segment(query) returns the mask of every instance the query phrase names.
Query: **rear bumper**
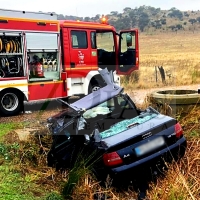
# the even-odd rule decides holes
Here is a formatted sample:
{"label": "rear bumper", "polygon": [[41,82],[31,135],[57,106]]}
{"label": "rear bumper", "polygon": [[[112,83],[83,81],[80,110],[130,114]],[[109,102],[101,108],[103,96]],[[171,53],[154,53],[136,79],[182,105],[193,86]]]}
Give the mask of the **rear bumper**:
{"label": "rear bumper", "polygon": [[170,146],[149,156],[134,162],[127,165],[125,165],[114,168],[111,169],[111,175],[115,175],[114,176],[129,174],[131,170],[137,170],[135,171],[142,169],[143,167],[147,167],[154,163],[162,158],[167,159],[167,161],[171,161],[174,157],[174,159],[180,158],[184,156],[187,144],[185,137],[183,137],[174,144]]}

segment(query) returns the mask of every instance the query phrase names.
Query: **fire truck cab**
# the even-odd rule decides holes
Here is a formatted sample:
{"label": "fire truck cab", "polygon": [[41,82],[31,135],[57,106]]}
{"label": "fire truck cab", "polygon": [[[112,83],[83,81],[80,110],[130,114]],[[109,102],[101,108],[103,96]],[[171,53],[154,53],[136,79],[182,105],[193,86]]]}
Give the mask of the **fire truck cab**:
{"label": "fire truck cab", "polygon": [[103,17],[100,22],[87,22],[63,20],[57,20],[57,16],[55,13],[29,12],[23,11],[5,10],[1,9],[0,12],[0,115],[4,115],[9,116],[18,114],[23,108],[23,102],[50,99],[63,98],[75,95],[85,95],[105,85],[98,71],[98,70],[106,68],[113,71],[115,83],[120,84],[120,75],[127,75],[134,71],[139,69],[139,54],[138,33],[138,29],[126,30],[117,33],[114,27],[108,24],[106,18]]}

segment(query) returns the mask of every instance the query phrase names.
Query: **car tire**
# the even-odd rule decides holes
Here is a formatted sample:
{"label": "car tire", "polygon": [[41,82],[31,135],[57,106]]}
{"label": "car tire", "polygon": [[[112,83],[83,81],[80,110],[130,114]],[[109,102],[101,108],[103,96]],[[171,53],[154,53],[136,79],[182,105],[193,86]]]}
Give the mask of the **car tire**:
{"label": "car tire", "polygon": [[19,92],[16,91],[6,90],[0,93],[0,114],[4,116],[13,116],[19,114],[23,107],[23,103],[22,94],[21,96]]}

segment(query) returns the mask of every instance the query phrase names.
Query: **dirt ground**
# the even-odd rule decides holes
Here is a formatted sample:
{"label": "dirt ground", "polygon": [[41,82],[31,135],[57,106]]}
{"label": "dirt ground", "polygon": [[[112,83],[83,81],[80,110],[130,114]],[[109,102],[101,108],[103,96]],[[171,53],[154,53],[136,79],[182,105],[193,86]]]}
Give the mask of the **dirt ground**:
{"label": "dirt ground", "polygon": [[[57,113],[62,109],[60,105],[60,107],[55,107],[57,106],[56,104],[54,108],[52,105],[51,108],[43,111],[32,111],[26,110],[25,114],[21,114],[17,116],[7,117],[0,117],[0,123],[11,122],[28,122],[30,125],[31,123],[31,128],[36,129],[40,127],[42,122],[46,122],[46,119],[51,116]],[[127,90],[125,91],[133,100],[138,106],[142,105],[145,101],[145,98],[147,94],[153,91],[161,90],[166,89],[189,89],[196,90],[198,89],[198,85],[190,85],[186,86],[168,87],[158,88],[146,89],[142,89],[132,90],[134,91]]]}
{"label": "dirt ground", "polygon": [[170,86],[172,87],[167,86],[169,87],[158,88],[146,89],[142,89],[131,91],[127,91],[127,93],[137,105],[142,105],[144,103],[146,95],[154,91],[163,90],[168,90],[168,89],[172,90],[179,89],[183,89],[198,90],[198,86],[200,86],[200,83],[199,85],[195,85],[179,86],[174,87]]}

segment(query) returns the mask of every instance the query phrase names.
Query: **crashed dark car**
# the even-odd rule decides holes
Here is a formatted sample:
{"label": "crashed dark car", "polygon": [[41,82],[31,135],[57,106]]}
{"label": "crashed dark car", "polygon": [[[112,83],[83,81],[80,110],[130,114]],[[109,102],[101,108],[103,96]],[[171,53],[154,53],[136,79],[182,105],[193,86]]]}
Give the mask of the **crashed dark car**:
{"label": "crashed dark car", "polygon": [[63,103],[67,104],[67,108],[62,112],[48,119],[49,127],[53,137],[53,142],[48,157],[48,162],[49,166],[60,168],[65,167],[69,167],[72,160],[77,157],[81,147],[86,148],[85,152],[96,153],[96,157],[100,158],[96,167],[96,172],[101,172],[115,176],[119,176],[147,165],[147,164],[163,160],[167,161],[176,160],[184,156],[186,147],[186,141],[181,126],[177,120],[169,116],[162,115],[150,106],[144,110],[138,109],[134,103],[127,94],[125,94],[122,88],[114,84],[111,74],[106,69],[99,71],[107,85],[75,102],[71,104]]}

